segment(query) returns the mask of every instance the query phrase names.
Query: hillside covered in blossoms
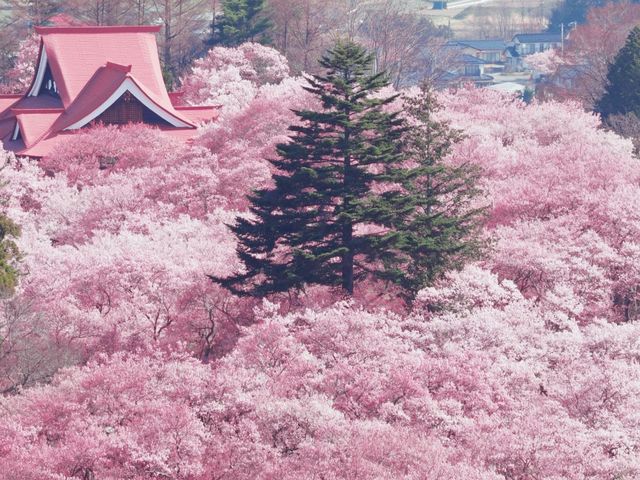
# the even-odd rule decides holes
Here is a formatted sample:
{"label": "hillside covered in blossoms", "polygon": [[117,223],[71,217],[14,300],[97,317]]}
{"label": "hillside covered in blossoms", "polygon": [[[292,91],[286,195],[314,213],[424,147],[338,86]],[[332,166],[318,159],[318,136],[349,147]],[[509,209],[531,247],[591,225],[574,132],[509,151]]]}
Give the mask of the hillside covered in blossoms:
{"label": "hillside covered in blossoms", "polygon": [[[300,110],[319,108],[305,77],[292,75],[284,57],[268,47],[247,43],[237,48],[215,47],[182,80],[186,100],[193,105],[221,104],[219,119],[201,126],[190,143],[171,139],[154,127],[97,125],[72,136],[38,162],[1,152],[4,214],[19,226],[19,281],[14,294],[2,301],[0,316],[0,480],[235,479],[630,480],[640,478],[640,166],[632,142],[602,128],[600,118],[574,103],[525,102],[511,95],[472,87],[437,92],[435,118],[461,133],[445,160],[448,166],[473,166],[479,172],[477,206],[485,211],[479,235],[486,246],[481,257],[447,273],[406,303],[390,285],[368,280],[357,283],[353,296],[326,285],[260,298],[237,296],[210,279],[242,270],[230,224],[252,216],[249,193],[271,186],[276,145],[288,142]],[[420,94],[410,88],[384,108],[401,110],[403,100]],[[386,98],[396,93],[389,86],[378,94]]]}

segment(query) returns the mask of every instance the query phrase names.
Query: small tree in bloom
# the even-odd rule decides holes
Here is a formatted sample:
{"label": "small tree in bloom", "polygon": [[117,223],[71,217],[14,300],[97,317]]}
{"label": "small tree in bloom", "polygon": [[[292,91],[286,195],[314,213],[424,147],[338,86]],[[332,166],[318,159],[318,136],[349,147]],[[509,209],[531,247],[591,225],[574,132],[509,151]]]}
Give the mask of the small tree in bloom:
{"label": "small tree in bloom", "polygon": [[34,34],[20,42],[14,62],[14,66],[6,73],[3,83],[0,87],[0,93],[14,94],[23,93],[29,88],[34,76],[40,44],[40,36]]}
{"label": "small tree in bloom", "polygon": [[544,75],[550,75],[556,72],[558,68],[563,62],[562,58],[559,54],[556,49],[548,49],[548,50],[536,53],[526,56],[526,63],[528,67],[534,70],[534,72]]}
{"label": "small tree in bloom", "polygon": [[277,50],[254,43],[246,43],[235,49],[222,47],[216,47],[209,51],[206,57],[195,61],[191,72],[181,80],[185,101],[195,105],[202,104],[221,104],[224,108],[236,111],[247,105],[257,95],[259,86],[267,84],[277,84],[289,77],[289,69],[287,61]]}

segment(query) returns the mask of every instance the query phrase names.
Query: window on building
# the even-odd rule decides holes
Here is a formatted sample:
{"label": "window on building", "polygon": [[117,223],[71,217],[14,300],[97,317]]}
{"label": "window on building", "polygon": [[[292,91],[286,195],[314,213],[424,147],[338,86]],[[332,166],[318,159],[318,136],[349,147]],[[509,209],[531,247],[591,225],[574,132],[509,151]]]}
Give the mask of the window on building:
{"label": "window on building", "polygon": [[16,123],[14,127],[14,131],[12,136],[11,139],[14,140],[22,140],[22,134],[19,125],[18,121],[16,119]]}
{"label": "window on building", "polygon": [[47,65],[42,82],[38,95],[49,95],[59,97],[58,89],[50,68],[48,64]]}
{"label": "window on building", "polygon": [[480,76],[481,74],[480,67],[477,65],[466,65],[464,69],[465,71],[465,76]]}

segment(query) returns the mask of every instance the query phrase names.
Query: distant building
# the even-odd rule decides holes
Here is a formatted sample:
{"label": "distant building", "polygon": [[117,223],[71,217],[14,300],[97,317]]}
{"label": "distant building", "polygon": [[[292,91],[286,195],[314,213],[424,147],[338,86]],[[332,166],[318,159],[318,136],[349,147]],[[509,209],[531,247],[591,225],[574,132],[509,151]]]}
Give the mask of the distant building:
{"label": "distant building", "polygon": [[561,34],[541,33],[516,34],[510,42],[498,39],[457,39],[449,40],[444,46],[450,50],[452,60],[450,66],[440,82],[440,86],[453,85],[464,83],[473,83],[480,86],[490,85],[496,83],[494,75],[502,73],[531,72],[525,62],[526,56],[556,48],[560,48],[562,44]]}
{"label": "distant building", "polygon": [[491,84],[495,78],[485,73],[486,62],[476,57],[466,54],[462,54],[456,58],[451,67],[439,80],[438,84],[439,88],[451,86],[459,86],[471,83],[477,86],[483,86]]}
{"label": "distant building", "polygon": [[510,45],[505,51],[506,59],[505,70],[511,72],[527,70],[525,59],[526,56],[554,49],[559,49],[562,45],[562,39],[561,34],[539,33],[529,33],[527,34],[518,34],[514,36]]}
{"label": "distant building", "polygon": [[484,75],[485,61],[473,56],[464,54],[460,59],[461,65],[461,72],[467,77],[480,77]]}
{"label": "distant building", "polygon": [[489,64],[500,64],[504,62],[505,58],[505,51],[508,45],[505,41],[497,39],[492,40],[451,40],[445,45],[448,47],[455,48],[459,50],[464,54],[470,55],[478,58]]}
{"label": "distant building", "polygon": [[523,56],[546,51],[555,48],[560,48],[562,43],[562,38],[560,33],[531,33],[529,34],[518,34],[513,37],[512,41],[513,47],[519,56]]}
{"label": "distant building", "polygon": [[217,107],[188,107],[178,105],[179,96],[169,94],[166,89],[158,56],[155,34],[159,31],[160,26],[126,26],[108,27],[67,26],[63,27],[36,27],[36,32],[41,35],[40,51],[32,84],[24,94],[0,96],[0,137],[5,149],[24,156],[45,157],[66,136],[96,123],[111,124],[143,123],[157,126],[167,134],[185,140],[195,135],[198,123],[215,119],[217,115]]}

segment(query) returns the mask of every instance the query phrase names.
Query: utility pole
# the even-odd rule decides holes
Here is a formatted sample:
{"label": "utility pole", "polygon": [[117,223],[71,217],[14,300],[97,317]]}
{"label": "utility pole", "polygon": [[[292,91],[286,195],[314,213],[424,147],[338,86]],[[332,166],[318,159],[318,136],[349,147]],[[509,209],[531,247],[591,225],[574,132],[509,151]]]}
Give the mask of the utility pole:
{"label": "utility pole", "polygon": [[216,18],[217,6],[217,0],[212,0],[212,21],[211,25],[212,35],[214,38],[216,34],[216,24],[217,16]]}

